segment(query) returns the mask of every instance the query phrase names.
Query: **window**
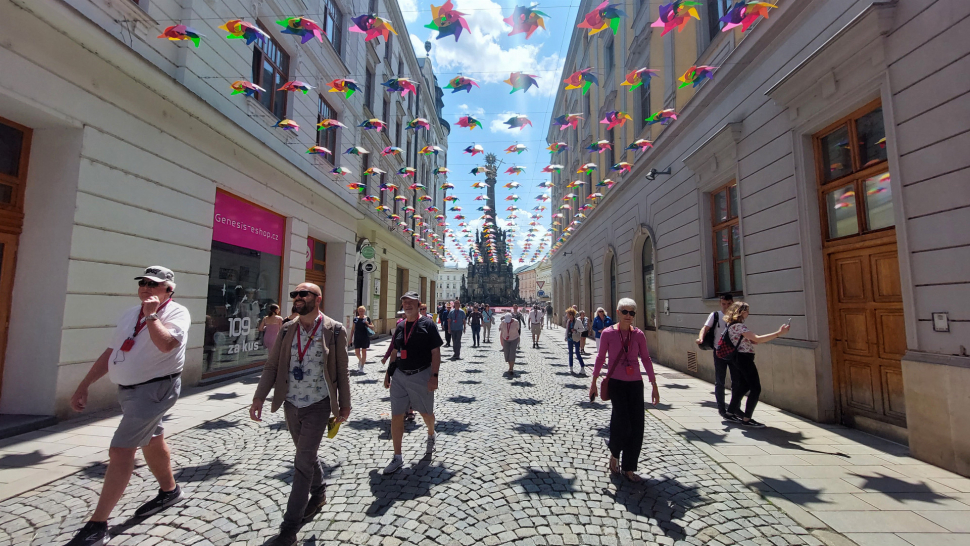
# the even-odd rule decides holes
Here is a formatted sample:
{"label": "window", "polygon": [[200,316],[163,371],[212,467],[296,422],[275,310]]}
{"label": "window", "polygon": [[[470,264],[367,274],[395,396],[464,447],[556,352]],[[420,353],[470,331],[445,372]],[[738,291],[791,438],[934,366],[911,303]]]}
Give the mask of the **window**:
{"label": "window", "polygon": [[385,61],[390,63],[392,59],[393,49],[393,40],[394,36],[393,34],[389,34],[386,42],[384,51],[385,55]]}
{"label": "window", "polygon": [[276,40],[271,37],[265,42],[254,42],[252,70],[254,83],[267,91],[259,94],[259,102],[263,105],[279,119],[284,119],[286,115],[287,92],[278,90],[289,78],[289,57]]}
{"label": "window", "polygon": [[641,261],[643,297],[644,301],[643,309],[645,329],[656,329],[657,308],[654,271],[653,250],[652,240],[648,237],[643,244]]}
{"label": "window", "polygon": [[591,92],[587,92],[584,96],[584,101],[585,111],[587,115],[584,122],[589,122],[589,120],[593,115],[591,104]]}
{"label": "window", "polygon": [[712,42],[721,31],[724,25],[720,20],[727,12],[730,8],[731,0],[706,0],[706,7],[708,23],[708,43]]}
{"label": "window", "polygon": [[364,187],[362,192],[358,195],[362,197],[369,194],[370,186],[370,180],[371,176],[365,176],[362,174],[370,168],[370,154],[363,154],[361,162],[361,174],[360,178],[362,183]]}
{"label": "window", "polygon": [[733,181],[711,193],[712,219],[712,228],[714,256],[715,293],[728,292],[738,294],[742,292],[741,247],[739,225],[737,183]]}
{"label": "window", "polygon": [[402,141],[402,123],[399,119],[395,129],[395,146],[401,147]]}
{"label": "window", "polygon": [[[616,150],[617,144],[615,140],[615,129],[611,129],[606,135],[606,139],[610,142],[611,148],[607,150],[607,166],[604,170],[604,173],[616,163]],[[593,193],[593,188],[591,183],[587,193]]]}
{"label": "window", "polygon": [[26,179],[27,163],[30,145],[30,129],[7,121],[0,118],[0,207],[22,209],[23,205],[22,193]]}
{"label": "window", "polygon": [[610,269],[609,273],[610,275],[610,300],[611,308],[614,312],[617,308],[618,299],[617,294],[617,266],[615,254],[611,256]]}
{"label": "window", "polygon": [[342,36],[344,23],[343,22],[343,14],[336,6],[333,0],[322,0],[323,17],[322,20],[323,29],[326,37],[331,43],[338,55],[340,55],[341,51]]}
{"label": "window", "polygon": [[649,79],[639,87],[639,113],[638,126],[641,132],[647,126],[645,119],[652,114],[651,107],[651,88]]}
{"label": "window", "polygon": [[403,57],[399,57],[398,59],[397,72],[397,77],[404,77],[404,64]]}
{"label": "window", "polygon": [[[317,145],[322,146],[328,149],[333,153],[329,156],[323,153],[322,157],[332,165],[336,165],[336,158],[338,153],[337,146],[337,132],[334,128],[329,130],[321,131],[317,131]],[[327,102],[322,94],[319,96],[318,117],[318,123],[324,119],[336,119],[336,112]]]}
{"label": "window", "polygon": [[877,101],[856,112],[815,136],[815,148],[819,198],[825,217],[826,237],[829,241],[894,227],[894,216],[887,157],[885,132],[881,104]]}
{"label": "window", "polygon": [[380,177],[379,191],[380,197],[380,205],[387,205],[387,200],[389,196],[389,191],[383,189],[386,183],[386,174],[381,174]]}
{"label": "window", "polygon": [[374,112],[373,101],[375,78],[373,69],[369,66],[367,66],[365,75],[364,102],[365,107],[372,113]]}

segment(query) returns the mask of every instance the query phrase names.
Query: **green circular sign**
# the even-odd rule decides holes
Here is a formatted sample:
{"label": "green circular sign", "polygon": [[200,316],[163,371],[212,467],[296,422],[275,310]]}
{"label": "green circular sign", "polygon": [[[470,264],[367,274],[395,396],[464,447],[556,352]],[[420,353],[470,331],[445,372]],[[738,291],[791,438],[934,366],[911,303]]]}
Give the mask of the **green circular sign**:
{"label": "green circular sign", "polygon": [[373,246],[365,246],[361,248],[361,256],[365,259],[370,260],[376,256],[376,252]]}

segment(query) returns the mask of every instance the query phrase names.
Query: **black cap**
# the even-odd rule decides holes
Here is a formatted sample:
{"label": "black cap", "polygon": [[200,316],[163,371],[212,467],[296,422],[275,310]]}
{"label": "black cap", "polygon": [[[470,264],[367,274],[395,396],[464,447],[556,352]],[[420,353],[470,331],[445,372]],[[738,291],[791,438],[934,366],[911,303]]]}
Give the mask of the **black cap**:
{"label": "black cap", "polygon": [[408,291],[401,297],[402,301],[404,299],[411,299],[418,300],[420,303],[420,297],[418,293],[414,291]]}

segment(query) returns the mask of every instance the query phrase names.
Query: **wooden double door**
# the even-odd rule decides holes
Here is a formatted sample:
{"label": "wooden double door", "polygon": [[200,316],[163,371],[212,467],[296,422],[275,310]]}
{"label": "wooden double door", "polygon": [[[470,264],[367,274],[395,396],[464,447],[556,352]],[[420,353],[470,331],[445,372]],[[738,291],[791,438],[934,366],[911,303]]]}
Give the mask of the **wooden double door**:
{"label": "wooden double door", "polygon": [[905,403],[901,362],[907,347],[904,322],[899,265],[895,237],[853,245],[849,249],[830,249],[827,258],[827,283],[835,380],[839,398],[841,420],[845,425],[868,428],[869,420],[906,428]]}

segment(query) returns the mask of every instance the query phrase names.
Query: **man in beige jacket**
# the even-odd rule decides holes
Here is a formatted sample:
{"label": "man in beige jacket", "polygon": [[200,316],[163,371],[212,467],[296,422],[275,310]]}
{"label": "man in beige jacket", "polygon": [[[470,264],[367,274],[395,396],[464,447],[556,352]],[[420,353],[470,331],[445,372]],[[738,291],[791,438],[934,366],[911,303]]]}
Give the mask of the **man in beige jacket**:
{"label": "man in beige jacket", "polygon": [[318,450],[332,412],[340,423],[348,418],[351,410],[348,369],[347,332],[341,323],[325,316],[319,309],[323,294],[317,284],[303,283],[290,293],[298,319],[285,324],[270,353],[255,393],[250,412],[252,420],[260,421],[264,401],[272,388],[274,393],[271,409],[274,413],[283,405],[286,424],[296,446],[295,470],[291,492],[279,534],[270,545],[275,546],[291,546],[296,544],[298,528],[319,512],[326,503],[325,485]]}

